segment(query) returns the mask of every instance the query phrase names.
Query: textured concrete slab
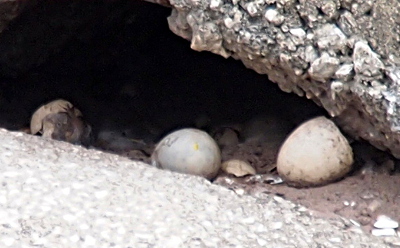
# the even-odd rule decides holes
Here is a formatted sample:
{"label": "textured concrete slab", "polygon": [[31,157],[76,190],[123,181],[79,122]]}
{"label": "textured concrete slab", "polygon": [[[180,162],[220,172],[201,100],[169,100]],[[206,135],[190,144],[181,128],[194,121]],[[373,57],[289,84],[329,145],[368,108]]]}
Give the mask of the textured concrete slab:
{"label": "textured concrete slab", "polygon": [[377,238],[356,231],[348,226],[350,222],[335,220],[328,221],[313,216],[296,205],[280,198],[264,194],[256,197],[239,195],[230,190],[212,184],[201,178],[173,173],[156,169],[144,164],[113,155],[86,149],[61,142],[50,141],[34,136],[0,130],[0,247],[191,247],[390,247]]}

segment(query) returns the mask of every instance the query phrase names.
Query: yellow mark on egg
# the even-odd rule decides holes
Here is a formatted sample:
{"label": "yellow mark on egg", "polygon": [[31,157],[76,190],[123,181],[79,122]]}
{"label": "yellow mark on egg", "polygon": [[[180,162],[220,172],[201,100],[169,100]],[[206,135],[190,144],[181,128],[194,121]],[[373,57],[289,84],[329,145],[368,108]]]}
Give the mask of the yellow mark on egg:
{"label": "yellow mark on egg", "polygon": [[194,150],[196,150],[196,152],[199,148],[198,142],[197,144],[196,142],[193,146]]}

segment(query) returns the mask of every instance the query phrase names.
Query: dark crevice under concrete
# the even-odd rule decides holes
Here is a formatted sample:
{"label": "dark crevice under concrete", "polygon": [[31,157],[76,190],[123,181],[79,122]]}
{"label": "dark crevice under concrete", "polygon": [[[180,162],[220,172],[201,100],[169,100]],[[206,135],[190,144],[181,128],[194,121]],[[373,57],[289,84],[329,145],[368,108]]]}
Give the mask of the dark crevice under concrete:
{"label": "dark crevice under concrete", "polygon": [[[77,38],[68,42],[62,50],[52,56],[43,64],[16,78],[2,78],[2,101],[0,106],[1,126],[14,130],[29,123],[30,116],[38,106],[53,99],[62,98],[67,99],[80,108],[96,132],[107,126],[120,126],[125,128],[136,125],[143,129],[145,125],[150,124],[167,131],[177,127],[190,126],[199,115],[207,114],[213,123],[228,123],[243,122],[259,114],[278,115],[283,118],[292,120],[294,125],[311,117],[326,113],[310,101],[291,94],[284,93],[264,75],[260,75],[245,68],[241,62],[230,59],[226,59],[210,53],[191,51],[189,42],[175,35],[169,30],[166,18],[170,13],[170,9],[151,4],[143,3],[137,5],[134,12],[126,16],[118,25],[98,30],[93,30],[88,39]],[[132,95],[123,94],[124,90]]]}

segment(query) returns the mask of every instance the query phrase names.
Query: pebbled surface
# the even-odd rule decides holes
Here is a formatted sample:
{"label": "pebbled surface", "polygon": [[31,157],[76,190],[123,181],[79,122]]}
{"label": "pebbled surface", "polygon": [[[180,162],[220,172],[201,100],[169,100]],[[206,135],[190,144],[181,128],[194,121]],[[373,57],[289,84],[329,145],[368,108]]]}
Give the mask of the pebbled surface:
{"label": "pebbled surface", "polygon": [[62,142],[50,141],[20,133],[11,133],[0,129],[0,192],[0,247],[215,247],[390,247],[377,238],[361,233],[344,219],[334,218],[329,221],[314,217],[303,208],[278,197],[260,194],[255,197],[237,194],[227,189],[210,183],[202,178],[178,174],[153,168],[147,165],[114,155],[86,149]]}

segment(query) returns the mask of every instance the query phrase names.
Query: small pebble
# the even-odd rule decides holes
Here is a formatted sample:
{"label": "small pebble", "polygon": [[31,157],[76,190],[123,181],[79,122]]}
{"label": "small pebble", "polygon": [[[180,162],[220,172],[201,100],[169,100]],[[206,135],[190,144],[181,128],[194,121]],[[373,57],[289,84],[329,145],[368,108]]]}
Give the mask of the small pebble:
{"label": "small pebble", "polygon": [[237,188],[239,189],[234,189],[234,192],[238,195],[243,195],[245,192],[245,190],[241,188]]}
{"label": "small pebble", "polygon": [[375,198],[375,196],[374,192],[372,192],[368,190],[364,191],[363,191],[360,196],[361,199],[368,200]]}
{"label": "small pebble", "polygon": [[360,223],[359,223],[356,221],[352,219],[348,220],[355,226],[360,227],[361,226]]}
{"label": "small pebble", "polygon": [[281,229],[283,227],[283,223],[281,222],[275,222],[271,223],[271,229],[276,230]]}
{"label": "small pebble", "polygon": [[243,225],[244,224],[248,224],[246,225],[253,224],[255,222],[255,218],[253,217],[249,217],[242,220]]}
{"label": "small pebble", "polygon": [[341,243],[342,242],[341,238],[337,237],[333,237],[329,239],[331,241],[329,242],[337,243]]}
{"label": "small pebble", "polygon": [[273,185],[278,184],[280,184],[284,182],[282,178],[278,175],[270,174],[258,174],[248,177],[246,180],[246,182],[250,183],[254,183],[256,182],[261,183],[265,183]]}
{"label": "small pebble", "polygon": [[11,237],[6,237],[2,239],[2,243],[6,246],[9,247],[13,245],[15,241],[15,239]]}
{"label": "small pebble", "polygon": [[110,193],[106,190],[102,190],[104,191],[98,191],[94,193],[96,194],[94,194],[97,199],[100,199],[105,197]]}
{"label": "small pebble", "polygon": [[305,212],[309,210],[305,207],[301,206],[298,210],[300,212]]}
{"label": "small pebble", "polygon": [[281,197],[277,196],[273,196],[273,198],[276,202],[281,203],[285,200]]}
{"label": "small pebble", "polygon": [[71,241],[75,243],[79,241],[80,239],[80,237],[76,234],[75,234],[71,236],[70,239]]}
{"label": "small pebble", "polygon": [[384,215],[381,215],[377,217],[377,221],[374,223],[374,227],[376,228],[383,229],[387,229],[389,228],[394,229],[399,227],[399,225],[397,221],[395,221],[389,217]]}
{"label": "small pebble", "polygon": [[95,246],[96,242],[96,239],[90,235],[86,235],[84,239],[85,240],[84,244],[85,242],[85,245],[91,246]]}
{"label": "small pebble", "polygon": [[228,178],[224,178],[225,182],[226,183],[230,185],[231,184],[234,182],[232,179]]}
{"label": "small pebble", "polygon": [[396,231],[393,229],[373,229],[371,232],[372,235],[377,236],[394,236],[396,235]]}
{"label": "small pebble", "polygon": [[69,214],[65,214],[64,216],[63,214],[63,219],[68,222],[71,223],[75,221],[77,217],[75,215]]}
{"label": "small pebble", "polygon": [[278,175],[274,175],[270,174],[271,175],[266,175],[266,177],[265,177],[263,182],[266,183],[273,185],[278,184],[280,184],[284,182],[282,178]]}
{"label": "small pebble", "polygon": [[268,243],[266,240],[259,238],[258,237],[257,242],[260,246],[261,247],[265,247]]}

